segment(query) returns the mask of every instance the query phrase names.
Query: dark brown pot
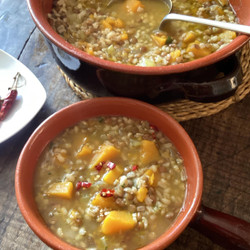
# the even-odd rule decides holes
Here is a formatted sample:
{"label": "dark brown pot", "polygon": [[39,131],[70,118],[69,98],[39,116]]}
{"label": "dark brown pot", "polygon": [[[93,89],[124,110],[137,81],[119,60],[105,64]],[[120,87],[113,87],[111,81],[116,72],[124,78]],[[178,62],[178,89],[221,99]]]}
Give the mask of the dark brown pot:
{"label": "dark brown pot", "polygon": [[[65,72],[68,76],[85,89],[98,96],[106,96],[115,95],[145,99],[153,99],[162,93],[176,90],[190,98],[202,100],[209,100],[223,97],[232,93],[241,82],[241,74],[239,65],[235,64],[235,57],[228,62],[221,61],[234,54],[248,41],[249,37],[245,35],[240,35],[224,48],[208,56],[189,62],[175,65],[156,67],[143,67],[120,64],[98,58],[90,55],[76,48],[67,42],[53,30],[47,20],[47,13],[51,11],[52,0],[27,0],[28,6],[32,17],[37,26],[48,41],[51,50],[58,64]],[[230,2],[234,9],[241,24],[250,25],[250,2],[247,0],[231,0]],[[210,66],[218,62],[226,63],[223,67],[222,72],[226,75],[218,81],[211,77],[218,69],[214,66]],[[203,74],[203,81],[196,79],[196,74]]]}

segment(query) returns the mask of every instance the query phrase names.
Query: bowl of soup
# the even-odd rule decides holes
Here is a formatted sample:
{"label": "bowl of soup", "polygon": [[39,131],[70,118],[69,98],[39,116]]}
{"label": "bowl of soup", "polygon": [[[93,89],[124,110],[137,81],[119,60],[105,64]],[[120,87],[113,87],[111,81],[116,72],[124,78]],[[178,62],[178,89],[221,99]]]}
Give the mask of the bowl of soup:
{"label": "bowl of soup", "polygon": [[21,153],[16,167],[15,186],[17,200],[21,213],[29,226],[41,240],[54,249],[163,249],[171,244],[181,233],[190,224],[201,232],[208,232],[209,237],[214,236],[229,248],[242,245],[249,246],[249,238],[246,232],[249,227],[249,223],[202,206],[201,202],[203,179],[201,164],[198,154],[190,138],[180,124],[164,112],[152,105],[133,99],[114,97],[103,97],[79,102],[69,106],[57,112],[47,119],[36,129],[28,140]]}
{"label": "bowl of soup", "polygon": [[[134,97],[157,96],[161,91],[173,88],[192,89],[181,82],[188,77],[184,73],[209,66],[233,54],[241,48],[248,39],[246,35],[236,34],[235,32],[197,24],[174,21],[169,22],[164,33],[158,30],[159,23],[168,11],[168,6],[161,0],[136,0],[114,1],[111,5],[108,1],[92,0],[71,1],[67,0],[54,1],[50,0],[41,1],[27,0],[31,15],[37,26],[48,41],[49,46],[59,66],[71,79],[88,91],[98,96],[111,95]],[[218,0],[214,1],[206,0],[195,1],[174,0],[172,12],[229,22],[250,25],[248,12],[250,8],[249,1],[228,0]],[[209,90],[212,94],[216,95],[216,91]]]}
{"label": "bowl of soup", "polygon": [[172,243],[190,222],[200,204],[202,189],[202,172],[199,157],[191,140],[183,129],[173,118],[151,105],[143,102],[130,99],[113,97],[115,98],[99,98],[79,102],[63,109],[50,117],[38,127],[26,144],[19,158],[16,171],[16,196],[21,211],[29,226],[43,241],[54,249],[84,249],[88,248],[103,249],[161,249]]}

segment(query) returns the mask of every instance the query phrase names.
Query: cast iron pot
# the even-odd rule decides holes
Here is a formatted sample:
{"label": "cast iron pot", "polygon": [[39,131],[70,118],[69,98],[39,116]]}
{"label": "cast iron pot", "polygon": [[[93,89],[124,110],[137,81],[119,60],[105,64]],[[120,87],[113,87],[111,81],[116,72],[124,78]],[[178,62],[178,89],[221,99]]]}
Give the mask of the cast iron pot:
{"label": "cast iron pot", "polygon": [[76,250],[76,248],[66,243],[51,232],[43,220],[37,208],[34,198],[33,188],[34,174],[38,159],[45,148],[54,138],[67,128],[75,124],[80,121],[93,117],[108,115],[118,115],[145,120],[154,125],[166,135],[173,143],[183,158],[187,176],[187,189],[186,196],[182,210],[170,228],[157,239],[148,245],[144,246],[143,250],[151,250],[162,249],[170,245],[182,232],[189,224],[201,232],[203,232],[218,243],[230,249],[250,249],[250,223],[244,221],[226,214],[219,212],[201,205],[203,178],[201,163],[195,147],[193,143],[188,135],[178,122],[177,122],[167,114],[154,106],[140,101],[126,98],[112,97],[103,97],[82,101],[69,106],[57,112],[42,123],[34,132],[28,140],[21,153],[17,165],[15,179],[15,188],[17,200],[20,210],[26,221],[33,231],[48,245],[54,249],[61,249]]}
{"label": "cast iron pot", "polygon": [[[126,65],[104,60],[90,55],[78,49],[64,40],[63,38],[54,31],[48,22],[47,15],[51,10],[52,6],[52,0],[27,0],[30,13],[35,23],[45,37],[47,38],[48,44],[57,63],[61,68],[74,82],[78,84],[86,90],[98,96],[116,95],[137,98],[153,99],[162,93],[174,90],[179,90],[190,98],[206,100],[213,98],[224,96],[233,92],[241,82],[241,73],[239,65],[234,58],[218,69],[217,67],[211,66],[234,54],[248,41],[249,37],[245,35],[240,35],[224,48],[208,56],[189,62],[175,65],[156,67],[145,67]],[[229,0],[241,24],[250,25],[250,0]],[[216,76],[222,72],[225,76],[219,79],[210,76]],[[203,75],[202,81],[196,78],[196,74]]]}

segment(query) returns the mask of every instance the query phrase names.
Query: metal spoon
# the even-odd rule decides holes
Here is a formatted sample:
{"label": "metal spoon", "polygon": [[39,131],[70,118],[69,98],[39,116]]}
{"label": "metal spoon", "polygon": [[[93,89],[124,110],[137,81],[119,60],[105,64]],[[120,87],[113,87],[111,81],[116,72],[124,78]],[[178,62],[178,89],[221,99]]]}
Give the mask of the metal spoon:
{"label": "metal spoon", "polygon": [[160,24],[159,29],[164,31],[164,28],[166,24],[169,20],[177,20],[190,22],[207,25],[216,27],[229,30],[238,32],[250,35],[250,26],[238,24],[224,22],[201,18],[190,16],[180,14],[170,13],[172,9],[172,0],[164,0],[164,2],[168,5],[169,9],[169,14],[166,15],[162,20]]}

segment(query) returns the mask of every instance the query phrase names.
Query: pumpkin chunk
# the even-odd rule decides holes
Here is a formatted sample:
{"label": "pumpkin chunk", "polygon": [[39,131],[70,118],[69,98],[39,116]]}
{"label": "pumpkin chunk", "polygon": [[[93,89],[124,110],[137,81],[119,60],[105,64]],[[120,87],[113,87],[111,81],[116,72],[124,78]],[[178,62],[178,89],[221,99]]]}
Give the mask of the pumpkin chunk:
{"label": "pumpkin chunk", "polygon": [[50,185],[47,191],[47,194],[50,196],[58,197],[62,198],[71,199],[73,195],[73,183],[71,182],[57,182],[59,183],[54,183]]}
{"label": "pumpkin chunk", "polygon": [[149,185],[155,187],[157,186],[157,183],[159,178],[159,174],[156,172],[155,174],[152,169],[148,169],[145,173],[145,175],[147,175],[149,179]]}
{"label": "pumpkin chunk", "polygon": [[141,1],[137,0],[126,0],[125,4],[127,11],[127,12],[132,13],[130,12],[134,13],[138,12],[139,8],[142,9],[144,8],[144,6]]}
{"label": "pumpkin chunk", "polygon": [[141,152],[141,163],[146,165],[147,164],[152,163],[150,162],[157,161],[159,159],[160,155],[158,150],[154,142],[155,141],[143,140],[142,139]]}
{"label": "pumpkin chunk", "polygon": [[124,27],[124,23],[121,19],[117,18],[117,19],[110,17],[105,18],[107,19],[102,20],[102,24],[104,28],[107,28],[111,30],[114,28],[122,28]]}
{"label": "pumpkin chunk", "polygon": [[196,37],[197,36],[193,33],[195,32],[190,31],[188,32],[187,32],[183,40],[185,43],[190,43],[195,41]]}
{"label": "pumpkin chunk", "polygon": [[132,214],[126,211],[119,211],[113,210],[115,211],[111,211],[104,220],[102,224],[101,229],[102,233],[109,235],[113,234],[130,230],[134,228],[136,224],[136,223],[133,219],[133,218]]}
{"label": "pumpkin chunk", "polygon": [[157,34],[151,34],[151,37],[153,40],[157,45],[157,46],[161,47],[166,44],[167,38],[167,36],[163,34],[159,33]]}
{"label": "pumpkin chunk", "polygon": [[90,155],[92,153],[92,149],[89,147],[90,146],[84,145],[77,154],[76,157],[79,158]]}
{"label": "pumpkin chunk", "polygon": [[114,169],[110,170],[104,175],[103,180],[104,181],[109,184],[113,184],[115,180],[119,178],[122,174],[123,173],[123,169],[122,167],[117,165]]}
{"label": "pumpkin chunk", "polygon": [[189,44],[187,48],[187,52],[191,52],[193,53],[195,58],[200,58],[208,55],[212,53],[211,52],[210,49],[205,47],[203,48],[201,48],[198,41],[196,41],[194,42]]}
{"label": "pumpkin chunk", "polygon": [[103,197],[99,194],[98,193],[92,201],[91,204],[95,206],[98,206],[102,208],[110,208],[114,209],[117,208],[117,205],[116,205],[114,197]]}
{"label": "pumpkin chunk", "polygon": [[115,158],[120,154],[120,150],[111,145],[102,145],[99,150],[94,156],[92,160],[91,159],[90,168],[92,169],[101,162],[105,162],[105,161],[114,159]]}
{"label": "pumpkin chunk", "polygon": [[145,187],[140,187],[136,194],[136,197],[139,202],[143,202],[145,199],[147,195],[148,191],[149,190]]}
{"label": "pumpkin chunk", "polygon": [[170,54],[171,58],[170,59],[170,63],[176,62],[177,58],[181,56],[181,51],[177,49],[176,50],[171,52]]}

